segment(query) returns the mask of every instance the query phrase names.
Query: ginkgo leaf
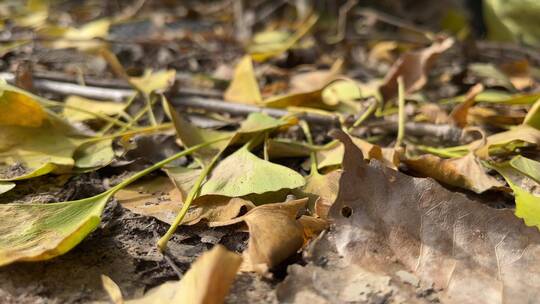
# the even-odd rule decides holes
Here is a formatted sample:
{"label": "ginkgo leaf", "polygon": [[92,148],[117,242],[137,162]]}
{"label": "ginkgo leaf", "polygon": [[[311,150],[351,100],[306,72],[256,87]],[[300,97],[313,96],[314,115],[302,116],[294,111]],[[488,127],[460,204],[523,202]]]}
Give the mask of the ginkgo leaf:
{"label": "ginkgo leaf", "polygon": [[63,254],[71,249],[99,225],[101,213],[113,192],[109,191],[96,196],[76,201],[50,204],[8,204],[0,205],[0,216],[5,219],[0,224],[0,267],[17,261],[31,261],[46,260]]}
{"label": "ginkgo leaf", "polygon": [[0,194],[2,194],[9,191],[15,187],[16,185],[15,183],[11,182],[4,182],[0,181]]}
{"label": "ginkgo leaf", "polygon": [[39,102],[28,96],[15,91],[5,90],[0,90],[0,107],[3,111],[0,111],[0,126],[40,127],[47,117],[47,113],[43,109]]}
{"label": "ginkgo leaf", "polygon": [[293,170],[286,167],[263,160],[251,153],[245,145],[224,159],[212,170],[210,175],[206,182],[201,187],[200,195],[221,195],[231,197],[239,197],[254,193],[259,194],[286,189],[292,189],[300,187],[305,184],[305,180],[300,174]]}
{"label": "ginkgo leaf", "polygon": [[167,303],[206,304],[214,304],[223,303],[235,278],[239,267],[242,262],[242,257],[235,253],[229,251],[220,245],[216,245],[209,251],[205,253],[196,260],[182,278],[181,281],[168,282],[149,290],[142,298],[125,301],[128,304],[144,304]]}
{"label": "ginkgo leaf", "polygon": [[307,202],[307,198],[280,203],[267,204],[258,206],[242,216],[229,221],[219,223],[215,223],[211,226],[218,226],[231,225],[236,223],[245,222],[248,227],[250,235],[248,243],[248,250],[244,252],[245,262],[241,269],[249,271],[263,272],[285,260],[301,248],[304,243],[304,228],[299,220],[296,219],[298,212]]}
{"label": "ginkgo leaf", "polygon": [[[0,180],[16,180],[25,179],[46,174],[50,172],[66,172],[74,165],[73,154],[76,149],[85,139],[81,138],[68,137],[66,133],[62,130],[57,128],[47,121],[40,128],[11,126],[3,127],[0,136],[0,159],[2,159]],[[20,168],[15,170],[12,168]]]}
{"label": "ginkgo leaf", "polygon": [[409,167],[422,174],[433,178],[441,182],[446,184],[471,190],[477,193],[481,193],[494,188],[504,187],[503,183],[492,176],[488,175],[485,171],[481,163],[472,152],[463,157],[448,159],[444,159],[434,155],[428,154],[422,155],[418,157],[405,159],[404,161]]}
{"label": "ginkgo leaf", "polygon": [[170,87],[174,83],[176,74],[176,70],[162,70],[155,72],[150,70],[146,70],[142,76],[138,77],[130,77],[129,80],[132,85],[138,90],[142,92],[146,95],[148,95],[153,92],[159,93],[164,91]]}
{"label": "ginkgo leaf", "polygon": [[113,304],[124,304],[122,293],[119,287],[111,278],[107,276],[102,274],[101,277],[102,284],[104,288],[109,296]]}
{"label": "ginkgo leaf", "polygon": [[240,128],[236,131],[239,133],[252,133],[266,131],[274,129],[285,126],[290,123],[288,120],[274,118],[263,113],[255,112],[249,114],[247,118],[241,123]]}
{"label": "ginkgo leaf", "polygon": [[514,157],[514,158],[510,160],[510,165],[517,170],[528,176],[533,179],[540,184],[540,162],[519,155]]}
{"label": "ginkgo leaf", "polygon": [[536,226],[540,231],[540,194],[532,192],[540,186],[537,182],[530,180],[530,178],[508,163],[504,164],[491,164],[505,179],[511,188],[514,194],[516,207],[515,210],[515,215],[520,218],[522,218],[527,226]]}
{"label": "ginkgo leaf", "polygon": [[528,111],[526,116],[523,121],[523,124],[526,124],[537,129],[540,129],[540,95],[537,100],[534,104]]}
{"label": "ginkgo leaf", "polygon": [[77,168],[85,170],[91,169],[95,169],[103,167],[107,165],[114,159],[115,155],[112,145],[113,141],[112,139],[106,139],[102,140],[91,140],[83,143],[75,149],[73,157],[75,162],[74,165]]}
{"label": "ginkgo leaf", "polygon": [[[101,101],[89,99],[78,96],[69,96],[65,101],[66,106],[63,110],[63,116],[69,121],[81,121],[88,120],[97,118],[92,113],[96,113],[111,116],[114,115],[122,114],[126,106],[124,103],[109,101]],[[78,109],[82,109],[87,110],[91,109],[91,113],[86,112],[77,110]]]}
{"label": "ginkgo leaf", "polygon": [[253,65],[250,55],[246,55],[240,60],[235,69],[233,79],[224,94],[224,99],[228,101],[247,104],[256,104],[261,102],[262,100],[261,94],[258,85],[254,72]]}
{"label": "ginkgo leaf", "polygon": [[199,145],[178,153],[147,168],[134,174],[109,190],[89,198],[73,201],[45,204],[0,204],[0,217],[4,219],[0,224],[0,267],[18,261],[31,261],[46,260],[64,254],[78,244],[92,231],[98,227],[102,211],[110,197],[123,188],[143,176],[181,157],[188,155],[204,145]]}
{"label": "ginkgo leaf", "polygon": [[89,22],[78,28],[51,26],[45,27],[39,30],[39,36],[52,37],[58,38],[56,40],[46,43],[49,47],[57,49],[70,48],[77,48],[84,51],[88,51],[93,50],[103,45],[102,41],[94,40],[97,38],[105,38],[108,34],[111,23],[110,19],[104,18]]}
{"label": "ginkgo leaf", "polygon": [[[228,136],[233,137],[234,133],[230,132],[199,128],[193,125],[185,118],[183,114],[174,109],[168,102],[167,105],[172,120],[175,127],[176,133],[183,145],[190,147],[219,138],[222,138]],[[223,141],[222,142],[218,142],[205,148],[201,149],[194,153],[194,156],[200,160],[204,164],[208,164],[215,155],[216,155],[230,143]]]}

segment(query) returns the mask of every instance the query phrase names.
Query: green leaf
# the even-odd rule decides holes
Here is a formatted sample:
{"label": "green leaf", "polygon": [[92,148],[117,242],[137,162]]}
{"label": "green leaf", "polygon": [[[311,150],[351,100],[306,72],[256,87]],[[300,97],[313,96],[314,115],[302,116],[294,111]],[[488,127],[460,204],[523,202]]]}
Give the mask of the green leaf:
{"label": "green leaf", "polygon": [[121,189],[143,176],[179,158],[189,154],[204,146],[213,143],[209,142],[185,150],[155,164],[135,174],[107,191],[92,197],[75,201],[46,204],[0,204],[0,211],[0,236],[0,267],[18,261],[35,261],[49,259],[65,253],[74,247],[99,225],[101,214],[109,198]]}
{"label": "green leaf", "polygon": [[0,182],[0,194],[2,194],[11,190],[12,189],[16,186],[16,184],[12,182]]}
{"label": "green leaf", "polygon": [[0,217],[4,219],[0,224],[0,266],[6,265],[16,261],[31,261],[46,260],[64,254],[76,245],[98,226],[103,208],[113,192],[109,191],[93,197],[71,202],[47,204],[8,204],[0,206]]}
{"label": "green leaf", "polygon": [[287,125],[288,123],[286,120],[273,118],[263,113],[255,112],[249,114],[247,118],[242,123],[238,131],[240,133],[252,133],[266,131],[278,128]]}
{"label": "green leaf", "polygon": [[533,181],[534,187],[527,187],[532,189],[526,189],[527,185],[531,184],[527,177],[508,163],[504,164],[492,164],[490,165],[503,176],[513,191],[514,192],[516,208],[515,210],[515,214],[518,218],[522,218],[527,226],[536,226],[540,231],[540,196],[531,193],[533,189],[538,187],[538,184]]}
{"label": "green leaf", "polygon": [[115,155],[112,145],[113,139],[105,139],[103,140],[94,140],[88,141],[80,145],[76,150],[74,154],[75,163],[75,167],[83,170],[96,169],[103,167],[107,165],[114,159]]}
{"label": "green leaf", "polygon": [[263,160],[251,153],[245,145],[224,159],[213,169],[209,178],[201,187],[200,195],[221,195],[231,197],[239,197],[253,193],[258,194],[285,189],[292,189],[300,187],[305,184],[305,180],[300,174],[293,170],[286,167]]}
{"label": "green leaf", "polygon": [[540,162],[519,155],[510,160],[510,165],[515,169],[533,179],[538,183],[540,183]]}

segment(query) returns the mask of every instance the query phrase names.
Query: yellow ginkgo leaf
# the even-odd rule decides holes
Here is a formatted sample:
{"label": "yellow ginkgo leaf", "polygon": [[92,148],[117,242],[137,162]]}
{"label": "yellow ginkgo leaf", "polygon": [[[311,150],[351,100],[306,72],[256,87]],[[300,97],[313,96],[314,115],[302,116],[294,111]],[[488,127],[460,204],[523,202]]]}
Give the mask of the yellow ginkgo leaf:
{"label": "yellow ginkgo leaf", "polygon": [[256,104],[262,102],[262,99],[257,80],[254,73],[253,64],[250,56],[244,56],[237,65],[235,69],[233,78],[229,86],[224,94],[224,99],[228,101],[247,104]]}

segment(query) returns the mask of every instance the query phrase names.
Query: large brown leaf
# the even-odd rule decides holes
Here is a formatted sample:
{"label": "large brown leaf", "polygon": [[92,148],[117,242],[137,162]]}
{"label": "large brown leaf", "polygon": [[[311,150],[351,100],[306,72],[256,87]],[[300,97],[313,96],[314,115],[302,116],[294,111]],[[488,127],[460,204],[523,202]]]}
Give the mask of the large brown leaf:
{"label": "large brown leaf", "polygon": [[[357,267],[390,277],[401,271],[408,271],[410,275],[418,278],[420,286],[434,286],[442,303],[534,303],[540,295],[540,234],[537,229],[527,227],[507,209],[495,209],[469,198],[462,194],[449,191],[429,179],[411,177],[387,168],[376,161],[364,162],[361,152],[346,134],[340,132],[336,135],[345,144],[344,171],[340,183],[340,190],[336,201],[330,210],[330,217],[335,223],[334,229],[324,239],[333,244],[348,266],[344,270]],[[320,282],[308,273],[307,277],[302,274],[288,279],[290,283],[285,285],[289,291],[301,292],[293,286],[303,276],[303,287]],[[311,287],[318,295],[333,303],[325,290]],[[318,251],[313,260],[319,260],[324,251]],[[336,285],[343,285],[343,278]]]}

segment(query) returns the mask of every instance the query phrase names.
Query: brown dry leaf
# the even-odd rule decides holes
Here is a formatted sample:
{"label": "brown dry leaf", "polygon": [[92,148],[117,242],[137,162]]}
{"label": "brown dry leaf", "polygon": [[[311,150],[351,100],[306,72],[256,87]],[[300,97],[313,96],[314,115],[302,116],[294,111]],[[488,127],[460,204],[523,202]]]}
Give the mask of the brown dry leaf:
{"label": "brown dry leaf", "polygon": [[306,179],[306,184],[303,189],[303,192],[315,196],[314,204],[309,206],[318,217],[325,219],[327,218],[328,210],[335,200],[339,186],[339,181],[342,171],[340,170],[335,170],[323,175],[317,172],[315,173],[311,173]]}
{"label": "brown dry leaf", "polygon": [[295,253],[304,245],[304,228],[301,222],[305,221],[310,224],[305,234],[312,235],[319,232],[314,232],[312,228],[317,226],[312,224],[312,221],[295,219],[300,209],[304,208],[307,202],[307,198],[301,199],[279,203],[267,204],[258,206],[242,216],[229,221],[211,224],[210,226],[222,226],[245,222],[249,228],[250,237],[247,250],[244,254],[246,261],[241,268],[246,271],[253,271],[263,273],[270,268],[282,262]]}
{"label": "brown dry leaf", "polygon": [[477,158],[472,152],[465,156],[451,159],[444,159],[434,155],[428,154],[413,158],[403,160],[410,168],[422,174],[433,178],[441,182],[446,184],[471,190],[477,193],[481,193],[490,189],[503,187],[504,183],[489,175],[485,171],[483,167]]}
{"label": "brown dry leaf", "polygon": [[427,73],[439,55],[449,49],[454,44],[454,40],[452,38],[448,38],[442,41],[434,43],[429,47],[419,50],[408,52],[401,56],[394,64],[387,74],[380,88],[380,92],[382,95],[384,101],[390,100],[397,96],[397,78],[402,75],[406,93],[411,93],[420,89],[427,83]]}
{"label": "brown dry leaf", "polygon": [[[484,146],[475,151],[475,154],[484,160],[490,156],[490,151],[496,147],[506,150],[513,150],[513,143],[521,142],[527,145],[540,146],[540,130],[537,129],[528,125],[520,125],[509,130],[491,135],[486,138],[486,142]],[[483,139],[480,139],[471,143],[467,146],[469,149],[473,149],[479,146]]]}
{"label": "brown dry leaf", "polygon": [[[160,177],[155,179],[135,184],[118,191],[115,197],[123,207],[137,214],[155,217],[159,220],[169,224],[172,224],[176,216],[182,207],[182,201],[185,196],[167,177]],[[241,198],[233,198],[221,196],[203,196],[196,199],[192,204],[182,223],[185,225],[193,225],[202,221],[210,223],[226,221],[235,218],[244,210],[252,210],[255,206],[251,202]]]}
{"label": "brown dry leaf", "polygon": [[257,104],[262,102],[262,99],[257,80],[254,71],[251,56],[247,55],[240,60],[235,69],[233,79],[224,94],[224,99],[231,102],[250,104]]}
{"label": "brown dry leaf", "polygon": [[427,103],[419,106],[418,110],[419,114],[415,117],[415,121],[420,122],[428,122],[436,124],[444,124],[449,122],[449,117],[445,110],[443,110],[441,106],[435,103]]}
{"label": "brown dry leaf", "polygon": [[484,88],[482,84],[478,84],[470,88],[465,97],[465,101],[459,104],[454,108],[450,114],[450,117],[454,123],[456,125],[461,128],[467,127],[467,120],[469,109],[475,104],[475,100],[476,96],[482,92]]}
{"label": "brown dry leaf", "polygon": [[529,228],[508,209],[495,209],[466,197],[462,194],[449,191],[429,179],[412,177],[384,167],[377,162],[366,163],[359,161],[363,154],[345,133],[339,131],[334,134],[345,144],[344,171],[341,179],[339,196],[330,211],[330,218],[335,222],[335,228],[327,239],[335,244],[338,252],[351,266],[358,265],[379,273],[387,274],[398,266],[418,277],[420,286],[433,286],[440,290],[439,295],[441,303],[529,303],[540,296],[540,281],[536,279],[540,274],[540,232],[535,228]]}
{"label": "brown dry leaf", "polygon": [[220,245],[216,245],[209,251],[200,256],[191,266],[187,273],[183,276],[181,281],[168,282],[152,289],[145,294],[142,298],[126,301],[126,303],[133,304],[177,303],[194,304],[219,304],[223,303],[235,278],[239,267],[242,261],[242,257],[235,253],[229,251]]}

